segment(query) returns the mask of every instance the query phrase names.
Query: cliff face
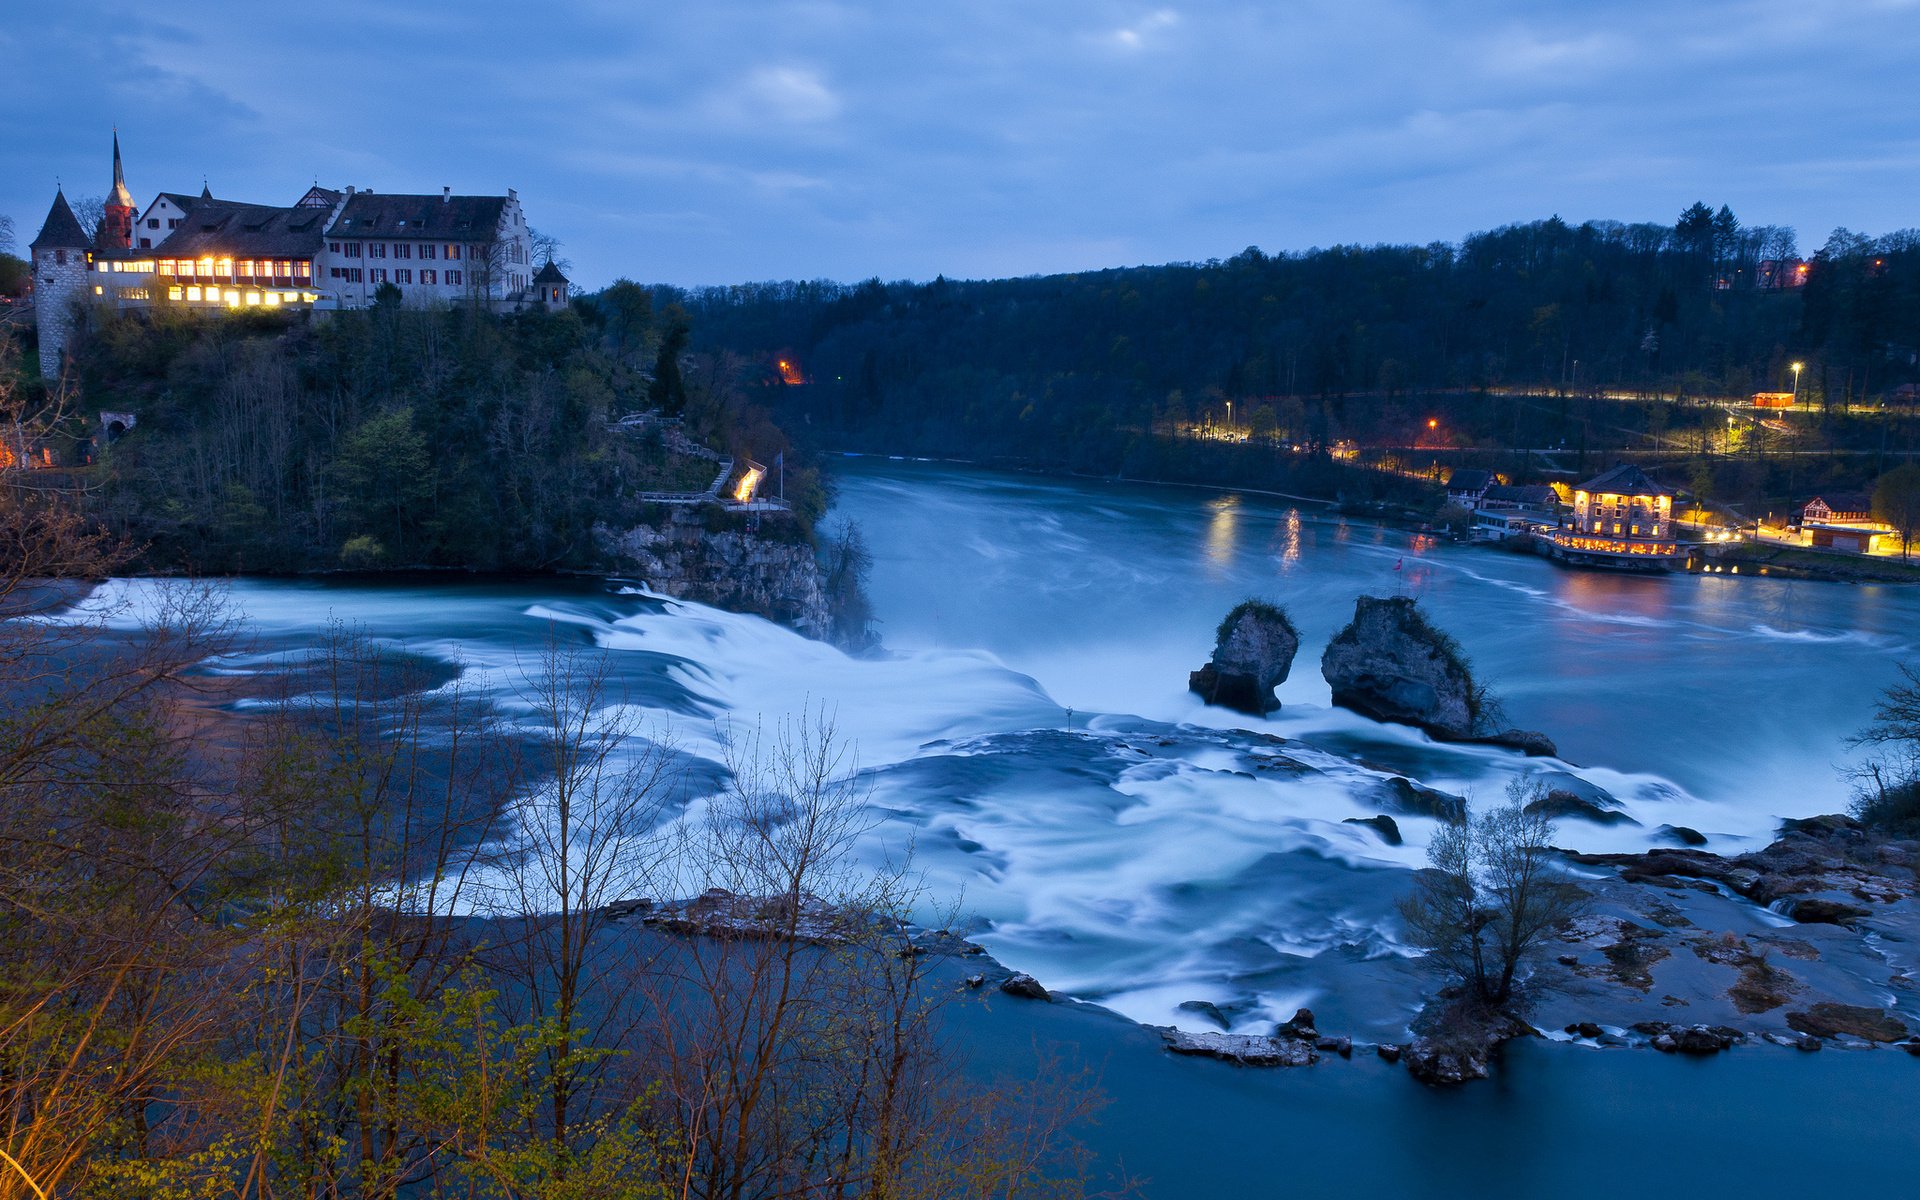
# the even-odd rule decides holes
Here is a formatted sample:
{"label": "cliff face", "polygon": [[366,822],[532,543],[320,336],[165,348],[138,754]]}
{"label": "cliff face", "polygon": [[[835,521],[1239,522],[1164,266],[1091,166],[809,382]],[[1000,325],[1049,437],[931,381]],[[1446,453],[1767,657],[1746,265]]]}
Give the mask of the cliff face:
{"label": "cliff face", "polygon": [[731,515],[718,516],[715,507],[687,505],[669,508],[660,524],[617,530],[601,527],[597,532],[615,570],[636,575],[661,594],[772,619],[812,638],[829,639],[833,625],[815,552],[790,515],[766,514],[758,531],[751,531]]}

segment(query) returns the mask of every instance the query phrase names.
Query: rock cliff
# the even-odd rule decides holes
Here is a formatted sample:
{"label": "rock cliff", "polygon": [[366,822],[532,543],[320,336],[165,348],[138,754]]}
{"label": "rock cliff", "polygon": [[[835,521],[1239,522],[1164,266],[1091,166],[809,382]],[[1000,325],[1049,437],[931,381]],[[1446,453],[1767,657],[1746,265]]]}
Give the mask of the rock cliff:
{"label": "rock cliff", "polygon": [[1468,664],[1452,639],[1432,626],[1412,598],[1358,597],[1353,619],[1329,644],[1322,658],[1322,673],[1332,689],[1333,702],[1379,720],[1417,726],[1442,739],[1462,739],[1475,736],[1478,701]]}
{"label": "rock cliff", "polygon": [[1475,681],[1464,653],[1451,637],[1431,624],[1414,599],[1359,596],[1352,622],[1331,640],[1322,658],[1322,673],[1332,689],[1332,702],[1378,720],[1420,727],[1438,740],[1484,742],[1518,749],[1529,755],[1554,755],[1557,748],[1544,734],[1494,726],[1496,706]]}
{"label": "rock cliff", "polygon": [[1236,606],[1218,626],[1216,645],[1210,662],[1189,676],[1189,688],[1208,702],[1258,716],[1280,708],[1273,689],[1287,679],[1300,642],[1297,630],[1283,609],[1251,599]]}
{"label": "rock cliff", "polygon": [[636,575],[661,594],[772,619],[810,637],[829,639],[833,623],[814,549],[798,522],[788,514],[764,514],[757,528],[750,527],[743,515],[728,513],[714,505],[686,505],[667,508],[657,524],[643,524],[619,530],[602,527],[596,532],[614,570]]}

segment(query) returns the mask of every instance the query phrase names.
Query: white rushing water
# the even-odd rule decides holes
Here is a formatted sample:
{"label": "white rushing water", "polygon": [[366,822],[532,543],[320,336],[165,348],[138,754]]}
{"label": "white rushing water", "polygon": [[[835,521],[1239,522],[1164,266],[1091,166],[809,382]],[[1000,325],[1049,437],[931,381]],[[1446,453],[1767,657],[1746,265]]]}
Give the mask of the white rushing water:
{"label": "white rushing water", "polygon": [[[1560,841],[1592,851],[1646,848],[1663,824],[1695,827],[1725,851],[1766,841],[1782,818],[1843,808],[1842,744],[1915,644],[1920,598],[1909,590],[1713,577],[1632,578],[1567,572],[1541,560],[1456,547],[1270,500],[1186,490],[1066,483],[915,463],[848,463],[836,511],[862,525],[876,558],[872,589],[888,654],[859,660],[755,618],[610,589],[537,582],[354,585],[241,581],[232,590],[261,646],[242,670],[308,640],[330,616],[464,669],[464,681],[511,710],[549,628],[569,630],[610,652],[620,688],[688,753],[718,759],[719,721],[773,720],[824,706],[857,755],[886,820],[871,838],[875,858],[912,844],[933,911],[957,900],[1007,964],[1144,1021],[1180,1022],[1182,1001],[1219,1003],[1237,1028],[1253,1028],[1318,995],[1317,955],[1359,961],[1395,954],[1391,902],[1422,857],[1431,821],[1399,815],[1400,848],[1343,819],[1381,813],[1376,790],[1395,775],[1488,803],[1517,775],[1551,772],[1559,785],[1604,789],[1637,825],[1563,824]],[[1504,696],[1513,724],[1552,735],[1567,761],[1446,745],[1330,707],[1317,659],[1360,593],[1417,595]],[[1281,711],[1265,721],[1203,706],[1185,690],[1186,674],[1206,660],[1218,617],[1249,594],[1286,604],[1304,635]]]}

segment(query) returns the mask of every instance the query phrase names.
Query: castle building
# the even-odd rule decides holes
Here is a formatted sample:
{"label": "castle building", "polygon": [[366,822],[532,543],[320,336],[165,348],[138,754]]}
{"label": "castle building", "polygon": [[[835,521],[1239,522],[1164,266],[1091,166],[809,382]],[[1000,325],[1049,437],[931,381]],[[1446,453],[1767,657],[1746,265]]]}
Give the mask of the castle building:
{"label": "castle building", "polygon": [[205,186],[199,195],[162,191],[141,211],[127,188],[116,132],[113,156],[113,187],[91,239],[60,191],[31,249],[42,374],[57,374],[83,306],[120,309],[172,303],[210,312],[254,308],[325,310],[361,308],[387,296],[411,307],[470,303],[498,311],[565,308],[570,284],[551,261],[536,271],[531,232],[514,189],[501,196],[378,194],[370,190],[312,188],[289,207],[216,199]]}

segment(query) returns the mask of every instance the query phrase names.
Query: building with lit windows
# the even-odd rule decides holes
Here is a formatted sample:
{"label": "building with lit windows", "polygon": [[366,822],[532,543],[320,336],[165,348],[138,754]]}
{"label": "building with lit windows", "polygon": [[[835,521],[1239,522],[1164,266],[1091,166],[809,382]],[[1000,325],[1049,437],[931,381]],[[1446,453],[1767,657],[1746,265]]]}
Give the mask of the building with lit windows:
{"label": "building with lit windows", "polygon": [[96,230],[89,236],[60,192],[31,248],[43,375],[57,373],[81,305],[127,308],[170,303],[203,310],[359,308],[387,295],[410,307],[467,303],[504,311],[566,307],[570,284],[551,262],[537,270],[530,229],[513,188],[503,196],[407,195],[314,187],[289,207],[217,199],[205,186],[199,195],[162,191],[142,210],[137,209],[125,181],[117,133],[113,145],[113,187]]}
{"label": "building with lit windows", "polygon": [[1674,538],[1672,523],[1673,491],[1651,479],[1637,466],[1621,465],[1576,487],[1573,494],[1573,512],[1569,521],[1543,544],[1549,555],[1569,564],[1638,571],[1667,571],[1683,564],[1686,556]]}

